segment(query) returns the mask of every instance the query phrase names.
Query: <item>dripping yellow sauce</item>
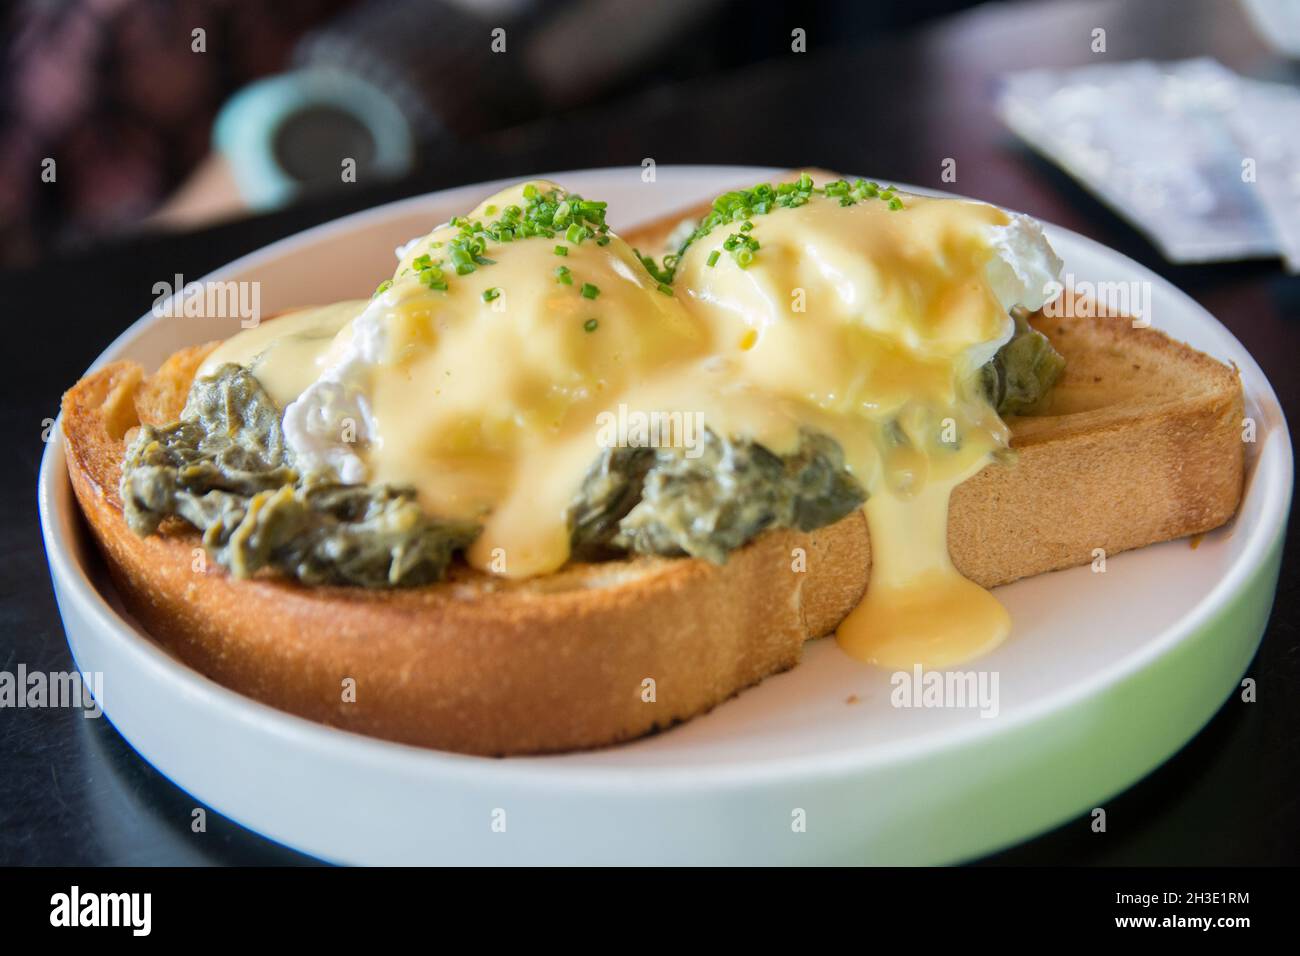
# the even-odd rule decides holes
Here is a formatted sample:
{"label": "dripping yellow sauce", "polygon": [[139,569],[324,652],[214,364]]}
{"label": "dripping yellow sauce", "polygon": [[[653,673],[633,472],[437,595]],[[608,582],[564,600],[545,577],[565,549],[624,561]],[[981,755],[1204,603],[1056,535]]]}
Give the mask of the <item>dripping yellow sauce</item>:
{"label": "dripping yellow sauce", "polygon": [[[951,490],[981,469],[1007,441],[1006,428],[969,383],[1010,332],[1010,319],[989,280],[989,228],[1007,224],[1007,214],[984,204],[904,195],[904,209],[869,200],[846,208],[827,198],[753,218],[759,253],[744,270],[722,248],[732,228],[722,226],[693,244],[678,267],[674,296],[664,296],[624,241],[570,243],[566,257],[554,255],[557,240],[533,239],[492,246],[493,264],[451,279],[447,291],[428,290],[413,276],[412,261],[456,235],[451,226],[438,228],[406,249],[388,289],[373,299],[302,311],[238,334],[209,357],[201,373],[229,360],[249,366],[282,407],[298,399],[321,376],[335,375],[365,395],[376,434],[357,451],[371,480],[413,485],[430,513],[479,521],[484,530],[466,556],[471,566],[518,578],[552,572],[569,560],[568,505],[600,449],[594,436],[598,417],[624,408],[697,414],[717,433],[756,440],[779,454],[796,448],[802,427],[825,432],[841,444],[848,467],[866,491],[873,568],[865,597],[836,630],[840,647],[856,659],[891,668],[955,665],[990,650],[1010,633],[1010,617],[994,597],[956,572],[947,552],[947,508]],[[373,361],[346,363],[366,334],[380,331],[383,346]],[[594,301],[554,279],[557,264],[601,290]],[[523,203],[523,183],[488,200],[470,215],[487,220],[487,208]]]}

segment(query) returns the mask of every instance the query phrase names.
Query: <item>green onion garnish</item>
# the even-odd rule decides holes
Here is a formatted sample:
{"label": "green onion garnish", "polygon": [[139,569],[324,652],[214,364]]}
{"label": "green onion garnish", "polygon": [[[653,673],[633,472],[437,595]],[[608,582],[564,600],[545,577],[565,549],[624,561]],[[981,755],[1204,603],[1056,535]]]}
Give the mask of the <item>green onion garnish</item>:
{"label": "green onion garnish", "polygon": [[[759,246],[740,243],[736,240],[747,238],[754,228],[753,217],[768,214],[783,208],[798,208],[818,196],[833,199],[841,206],[851,206],[868,199],[880,198],[893,210],[905,208],[892,187],[882,187],[877,183],[859,179],[853,181],[833,180],[817,188],[809,174],[803,172],[796,181],[776,184],[761,183],[747,190],[737,190],[721,194],[714,199],[711,209],[678,248],[675,255],[663,256],[662,267],[650,256],[637,255],[651,276],[661,283],[672,283],[677,266],[691,245],[720,226],[738,223],[739,232],[729,237],[723,248],[743,267],[752,262]],[[719,258],[715,249],[708,257],[707,266],[714,267]]]}
{"label": "green onion garnish", "polygon": [[594,332],[598,326],[598,319],[592,318],[585,321],[583,328],[587,333]]}
{"label": "green onion garnish", "polygon": [[446,291],[447,285],[442,270],[436,266],[431,266],[420,271],[418,275],[420,281],[428,288],[442,291]]}
{"label": "green onion garnish", "polygon": [[[523,188],[524,205],[507,205],[500,212],[499,218],[486,222],[466,217],[454,217],[449,224],[457,230],[456,236],[446,242],[449,257],[448,272],[454,271],[456,275],[467,275],[482,267],[494,265],[496,261],[486,255],[489,242],[506,243],[538,237],[553,239],[562,230],[575,244],[593,236],[600,245],[609,243],[608,226],[605,222],[606,203],[582,199],[576,195],[563,196],[558,189],[540,190],[536,184],[530,183]],[[447,286],[441,270],[432,274],[426,272],[431,266],[442,265],[442,260],[434,262],[427,253],[414,259],[412,265],[426,286],[445,290]],[[556,255],[567,256],[567,247],[555,246]],[[496,206],[486,206],[485,214],[496,215]],[[557,281],[571,285],[571,278],[557,276]],[[431,248],[443,247],[444,242],[431,243]]]}
{"label": "green onion garnish", "polygon": [[600,292],[599,288],[593,284],[589,283],[584,283],[581,288],[581,295],[585,298],[592,300],[596,299],[599,296]]}
{"label": "green onion garnish", "polygon": [[732,258],[742,268],[746,268],[752,261],[755,253],[760,247],[759,242],[747,233],[736,233],[729,236],[723,243],[723,249],[731,253]]}

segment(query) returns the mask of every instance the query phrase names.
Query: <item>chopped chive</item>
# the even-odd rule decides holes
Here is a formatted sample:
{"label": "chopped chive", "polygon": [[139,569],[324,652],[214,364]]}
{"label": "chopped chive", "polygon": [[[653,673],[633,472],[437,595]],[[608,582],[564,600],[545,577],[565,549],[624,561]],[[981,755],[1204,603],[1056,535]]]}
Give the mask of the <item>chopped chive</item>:
{"label": "chopped chive", "polygon": [[557,282],[567,285],[572,285],[573,281],[570,271],[566,266],[559,266],[554,271]]}
{"label": "chopped chive", "polygon": [[670,297],[674,295],[672,287],[664,283],[659,283],[657,287],[657,291]]}
{"label": "chopped chive", "polygon": [[594,332],[598,326],[598,319],[592,318],[585,321],[583,328],[587,333]]}
{"label": "chopped chive", "polygon": [[497,299],[501,294],[500,289],[496,287],[492,287],[484,290],[482,293],[482,298],[484,302],[490,302]]}
{"label": "chopped chive", "polygon": [[708,267],[714,267],[720,257],[720,250],[713,250],[707,258],[707,263]]}
{"label": "chopped chive", "polygon": [[[485,221],[465,216],[453,217],[448,224],[457,231],[453,239],[429,243],[429,251],[446,246],[445,259],[434,260],[428,251],[413,259],[409,271],[413,270],[424,285],[445,291],[448,287],[446,278],[453,274],[463,276],[497,263],[486,254],[492,242],[504,244],[539,237],[554,240],[560,234],[570,243],[576,245],[592,237],[599,246],[606,246],[611,240],[605,220],[607,203],[599,201],[586,200],[575,194],[565,195],[557,188],[541,188],[535,183],[526,183],[522,189],[523,203],[510,204],[500,209],[494,204],[483,206],[483,214],[497,218]],[[556,282],[573,286],[573,279],[567,269],[556,273]],[[568,246],[557,245],[553,247],[556,256],[568,257]],[[600,291],[592,285],[587,298],[594,298]]]}
{"label": "chopped chive", "polygon": [[596,299],[599,296],[600,292],[599,288],[593,284],[589,283],[584,283],[581,288],[581,295],[585,298],[592,300]]}
{"label": "chopped chive", "polygon": [[392,285],[392,279],[386,280],[380,283],[376,289],[372,297],[377,296],[388,290]]}

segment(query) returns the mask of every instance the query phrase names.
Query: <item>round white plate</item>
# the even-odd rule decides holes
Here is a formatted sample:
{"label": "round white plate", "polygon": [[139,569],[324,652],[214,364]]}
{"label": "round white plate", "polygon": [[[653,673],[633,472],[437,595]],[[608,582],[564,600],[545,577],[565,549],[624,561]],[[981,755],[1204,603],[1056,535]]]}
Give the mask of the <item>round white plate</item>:
{"label": "round white plate", "polygon": [[[853,662],[828,639],[809,644],[802,664],[679,728],[631,744],[573,755],[496,760],[445,754],[370,739],[301,720],[233,693],[178,662],[132,623],[100,571],[76,511],[59,438],[47,447],[40,477],[40,509],[54,585],[71,647],[80,669],[104,672],[104,711],[144,758],[199,800],[259,833],[327,860],[354,863],[935,863],[969,859],[1040,833],[1103,802],[1150,771],[1190,739],[1236,687],[1263,633],[1274,592],[1292,485],[1292,448],[1277,399],[1256,363],[1228,331],[1184,294],[1140,265],[1070,231],[1049,227],[1048,236],[1078,280],[1144,280],[1152,284],[1154,325],[1241,369],[1249,414],[1257,423],[1244,501],[1237,519],[1191,548],[1185,539],[1111,557],[1103,575],[1086,567],[1040,576],[998,590],[1014,619],[1013,637],[971,668],[998,680],[997,715],[974,709],[913,709],[891,706],[890,674]],[[500,184],[481,184],[403,201],[320,226],[236,261],[206,278],[260,281],[263,312],[366,294],[392,267],[394,246],[473,205]],[[638,167],[554,174],[568,188],[610,201],[610,222],[625,227],[735,186],[772,178],[777,170],[728,167],[659,167],[656,183],[645,183]],[[234,333],[237,323],[144,316],[106,350],[96,364],[129,356],[152,368],[178,347]]]}

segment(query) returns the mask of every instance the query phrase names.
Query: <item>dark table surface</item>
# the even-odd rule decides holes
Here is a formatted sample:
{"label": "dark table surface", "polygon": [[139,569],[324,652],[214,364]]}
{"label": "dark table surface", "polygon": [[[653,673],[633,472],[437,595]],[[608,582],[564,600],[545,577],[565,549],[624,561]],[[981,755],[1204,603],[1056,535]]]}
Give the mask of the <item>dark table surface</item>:
{"label": "dark table surface", "polygon": [[[1291,421],[1299,420],[1296,365],[1300,350],[1300,279],[1285,276],[1277,261],[1173,268],[1142,238],[1063,176],[1019,147],[992,114],[992,93],[1004,69],[1089,63],[1091,30],[1105,27],[1110,60],[1211,55],[1245,75],[1278,77],[1296,74],[1254,35],[1236,3],[1225,0],[1146,0],[1142,2],[991,4],[864,48],[819,53],[813,36],[808,51],[690,87],[652,90],[613,109],[591,110],[496,136],[427,167],[408,182],[354,191],[287,211],[181,235],[140,238],[0,277],[10,363],[1,379],[0,421],[17,461],[0,473],[0,567],[0,670],[67,670],[73,667],[51,590],[34,502],[43,420],[56,414],[59,396],[122,329],[149,308],[158,276],[195,276],[301,228],[394,198],[469,182],[571,168],[659,163],[806,165],[941,188],[940,165],[945,156],[958,159],[958,191],[1067,226],[1134,257],[1182,287],[1232,330],[1267,372]],[[1107,803],[1110,831],[1100,839],[1082,818],[990,859],[994,863],[1177,864],[1279,864],[1300,860],[1300,784],[1297,535],[1292,525],[1272,620],[1250,674],[1259,684],[1259,702],[1245,705],[1234,697],[1192,742],[1147,779]],[[85,720],[74,710],[0,710],[0,863],[57,864],[293,863],[311,861],[211,814],[207,834],[193,835],[188,825],[195,801],[141,760],[106,720]]]}

